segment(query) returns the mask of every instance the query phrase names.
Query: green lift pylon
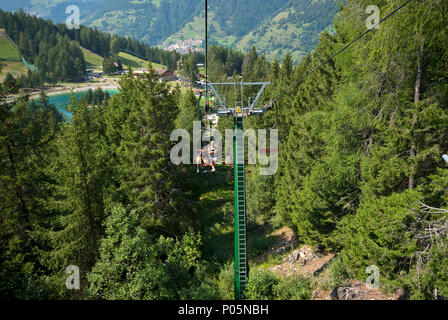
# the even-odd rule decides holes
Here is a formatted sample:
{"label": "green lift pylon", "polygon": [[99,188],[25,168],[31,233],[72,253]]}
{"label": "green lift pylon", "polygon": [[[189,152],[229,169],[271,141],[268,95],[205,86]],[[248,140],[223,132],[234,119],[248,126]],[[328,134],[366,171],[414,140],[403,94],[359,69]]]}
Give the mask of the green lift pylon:
{"label": "green lift pylon", "polygon": [[248,275],[247,244],[247,231],[246,208],[245,175],[245,159],[244,144],[243,121],[243,116],[234,115],[234,136],[233,140],[234,144],[234,211],[235,215],[234,254],[235,255],[234,264],[235,279],[234,284],[235,300],[242,300],[246,299],[246,290]]}
{"label": "green lift pylon", "polygon": [[[216,99],[215,110],[206,110],[207,113],[219,116],[234,116],[234,135],[233,139],[234,161],[234,213],[235,217],[234,246],[234,295],[236,300],[245,300],[249,272],[247,240],[247,227],[245,177],[245,156],[244,143],[243,120],[244,116],[257,115],[262,115],[274,105],[273,99],[266,105],[258,109],[258,101],[269,82],[243,82],[242,77],[240,83],[210,83],[208,80],[208,1],[205,0],[205,68],[206,72],[205,81],[205,90],[206,106],[209,107],[209,87],[213,92]],[[241,96],[240,107],[228,108],[216,90],[214,86],[241,86]],[[255,98],[250,96],[247,102],[247,107],[244,107],[243,86],[262,86]],[[200,104],[198,101],[198,120],[201,121]],[[235,95],[235,105],[239,104],[237,103]],[[201,101],[202,93],[199,98]]]}
{"label": "green lift pylon", "polygon": [[[215,114],[220,117],[223,116],[234,116],[234,128],[233,147],[234,153],[233,157],[234,171],[234,222],[235,226],[234,235],[234,295],[236,300],[242,300],[246,299],[246,292],[249,273],[247,235],[246,193],[245,170],[245,155],[244,140],[243,121],[244,117],[254,115],[262,115],[274,105],[272,100],[266,105],[260,108],[258,107],[258,101],[269,82],[242,82],[238,83],[207,83],[206,86],[211,89],[217,101],[217,108],[210,111],[210,114]],[[252,101],[249,97],[246,107],[227,108],[223,100],[216,90],[215,86],[262,86],[257,95]],[[241,96],[241,105],[244,105],[244,100]]]}

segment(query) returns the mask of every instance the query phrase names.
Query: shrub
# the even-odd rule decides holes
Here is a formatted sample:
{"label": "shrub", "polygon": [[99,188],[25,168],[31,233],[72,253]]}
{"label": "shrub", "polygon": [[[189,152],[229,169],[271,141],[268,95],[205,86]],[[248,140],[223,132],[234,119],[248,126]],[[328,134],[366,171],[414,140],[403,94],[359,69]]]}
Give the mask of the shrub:
{"label": "shrub", "polygon": [[226,300],[232,300],[234,297],[234,278],[233,263],[229,263],[222,269],[219,275],[218,280],[218,289],[221,299]]}
{"label": "shrub", "polygon": [[280,300],[307,300],[311,299],[312,293],[313,288],[311,279],[300,276],[295,277],[289,277],[282,280],[277,284],[274,288],[275,299]]}
{"label": "shrub", "polygon": [[275,276],[273,272],[266,270],[257,269],[252,271],[248,281],[247,292],[247,298],[250,300],[273,300],[275,297],[274,288],[278,285],[279,281]]}
{"label": "shrub", "polygon": [[330,288],[333,288],[337,286],[342,286],[346,285],[347,280],[349,277],[342,260],[340,257],[335,257],[331,263],[329,267],[329,270],[330,280],[328,284]]}

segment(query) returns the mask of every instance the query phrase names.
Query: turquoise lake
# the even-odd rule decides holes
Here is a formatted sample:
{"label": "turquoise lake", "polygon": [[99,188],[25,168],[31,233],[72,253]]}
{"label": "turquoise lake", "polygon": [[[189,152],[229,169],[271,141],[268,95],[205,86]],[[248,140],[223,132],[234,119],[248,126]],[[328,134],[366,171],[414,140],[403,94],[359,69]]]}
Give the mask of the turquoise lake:
{"label": "turquoise lake", "polygon": [[[70,100],[72,93],[64,93],[66,94],[61,94],[49,96],[49,102],[50,104],[54,104],[59,112],[61,112],[64,116],[71,117],[71,113],[67,112],[65,108]],[[116,89],[106,89],[102,91],[108,92],[111,96],[118,93],[120,91]],[[82,97],[87,94],[87,91],[82,91],[80,92],[75,92],[74,94],[78,99]]]}

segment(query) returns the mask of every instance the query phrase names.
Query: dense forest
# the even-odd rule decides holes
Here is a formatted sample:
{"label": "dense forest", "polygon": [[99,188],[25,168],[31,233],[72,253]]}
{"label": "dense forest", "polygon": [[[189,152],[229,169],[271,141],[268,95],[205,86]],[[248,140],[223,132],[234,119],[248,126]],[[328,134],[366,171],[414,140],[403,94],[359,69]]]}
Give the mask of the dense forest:
{"label": "dense forest", "polygon": [[[448,2],[438,0],[412,1],[388,20],[306,78],[304,74],[318,66],[365,30],[365,7],[375,3],[384,12],[392,12],[402,1],[348,0],[334,21],[335,33],[322,32],[317,48],[296,66],[290,54],[281,61],[270,62],[254,48],[246,55],[216,46],[210,48],[210,79],[217,80],[241,76],[248,81],[270,80],[271,84],[262,99],[275,99],[279,107],[279,171],[274,176],[259,176],[258,165],[247,168],[247,210],[252,223],[275,229],[287,225],[297,233],[299,241],[321,251],[337,254],[329,266],[328,287],[341,286],[350,279],[366,280],[366,266],[377,265],[381,274],[381,290],[390,293],[402,287],[410,299],[448,298],[448,192],[448,167],[441,156],[448,151],[448,31]],[[174,166],[170,160],[170,133],[176,128],[189,128],[196,117],[196,98],[193,92],[167,87],[154,70],[141,79],[125,76],[120,80],[120,93],[101,101],[92,93],[90,100],[98,106],[89,109],[89,102],[73,99],[69,106],[73,114],[69,123],[49,103],[44,93],[36,103],[23,97],[7,101],[8,87],[2,86],[0,98],[0,191],[3,196],[0,203],[0,297],[14,299],[226,299],[233,298],[232,247],[224,247],[226,236],[232,234],[232,171],[219,165],[216,175],[196,174],[195,166]],[[251,270],[247,295],[249,299],[310,299],[315,283],[313,279],[298,277],[283,278],[268,270],[254,266]],[[81,272],[81,290],[67,290],[65,269],[70,265],[77,265]],[[245,128],[271,128],[276,116],[273,109],[263,117],[247,118]],[[270,247],[249,227],[249,238],[258,240],[249,244],[249,258],[261,255]],[[232,118],[219,120],[219,130],[232,127]]]}
{"label": "dense forest", "polygon": [[82,79],[86,70],[86,64],[81,47],[89,50],[106,59],[118,60],[118,53],[122,50],[129,51],[150,61],[168,66],[172,70],[176,69],[180,55],[157,48],[153,48],[134,39],[115,36],[94,29],[83,26],[78,29],[68,29],[65,24],[55,25],[50,21],[25,14],[23,10],[13,13],[5,12],[0,9],[0,28],[4,28],[9,37],[16,43],[25,57],[38,68],[38,73],[30,73],[20,79],[21,87],[29,87],[46,82],[53,83],[64,81],[78,81]]}
{"label": "dense forest", "polygon": [[[280,134],[280,174],[270,178],[253,175],[248,184],[250,195],[264,190],[263,195],[250,201],[252,213],[265,212],[294,226],[301,241],[327,250],[339,252],[334,268],[341,279],[351,277],[363,280],[367,265],[377,265],[381,271],[382,289],[387,290],[400,286],[410,291],[410,297],[432,299],[436,288],[442,297],[448,295],[446,231],[448,167],[441,157],[448,149],[447,71],[446,28],[448,5],[445,1],[412,1],[403,9],[380,27],[297,85],[307,71],[311,70],[356,37],[365,26],[365,9],[372,1],[357,0],[348,2],[335,19],[335,35],[323,33],[316,51],[293,69],[286,61],[281,67],[275,64],[271,65],[271,95],[275,97],[278,91],[287,90],[279,99]],[[381,12],[389,12],[400,5],[402,1],[373,1],[381,8]],[[272,118],[258,121],[262,128],[273,122]],[[433,228],[440,231],[436,237],[430,234]]]}

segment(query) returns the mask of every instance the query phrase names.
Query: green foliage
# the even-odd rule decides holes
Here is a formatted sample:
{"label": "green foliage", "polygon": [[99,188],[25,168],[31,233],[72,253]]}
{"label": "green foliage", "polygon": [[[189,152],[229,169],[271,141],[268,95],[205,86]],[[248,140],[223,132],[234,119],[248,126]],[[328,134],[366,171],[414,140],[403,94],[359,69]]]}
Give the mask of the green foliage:
{"label": "green foliage", "polygon": [[187,130],[192,138],[193,134],[193,121],[197,121],[197,99],[193,92],[194,91],[189,90],[181,95],[179,106],[179,113],[176,119],[176,128],[183,129]]}
{"label": "green foliage", "polygon": [[412,256],[416,249],[416,241],[410,231],[415,218],[414,213],[421,197],[420,193],[413,191],[406,192],[376,199],[363,201],[356,215],[348,217],[343,233],[343,247],[342,258],[350,273],[361,279],[365,278],[365,268],[371,265],[379,266],[382,280],[399,281],[403,273],[408,274]]}
{"label": "green foliage", "polygon": [[47,284],[39,278],[39,274],[47,274],[48,270],[40,262],[39,251],[47,245],[39,236],[40,227],[48,222],[51,212],[41,203],[51,195],[48,184],[52,179],[44,172],[50,161],[48,153],[52,151],[52,143],[57,135],[60,118],[53,105],[42,108],[23,99],[7,102],[3,93],[0,92],[0,190],[2,196],[0,202],[0,269],[0,297],[5,298],[36,299],[52,295],[47,290]]}
{"label": "green foliage", "polygon": [[71,123],[63,126],[60,136],[56,142],[57,148],[52,162],[48,170],[54,181],[52,188],[52,195],[48,200],[47,206],[58,214],[46,236],[52,245],[51,251],[42,253],[46,265],[60,275],[68,265],[74,264],[79,267],[84,279],[86,274],[94,265],[98,255],[99,242],[103,234],[102,222],[104,215],[104,195],[105,187],[109,181],[110,165],[107,149],[104,124],[101,120],[102,110],[94,108],[90,109],[84,104],[80,105],[74,96],[69,107],[73,115]]}
{"label": "green foliage", "polygon": [[3,82],[3,90],[4,90],[8,93],[18,93],[19,89],[19,84],[17,80],[9,73],[8,72]]}
{"label": "green foliage", "polygon": [[[155,71],[151,67],[150,72],[144,79],[133,79],[131,74],[124,80],[132,86],[123,85],[121,92],[111,100],[110,116],[118,116],[124,120],[119,127],[111,128],[111,131],[119,129],[121,137],[116,153],[119,160],[118,170],[122,175],[120,191],[124,194],[146,221],[148,227],[159,229],[164,228],[171,223],[173,228],[180,227],[179,223],[173,215],[173,208],[170,203],[170,194],[175,185],[173,180],[174,168],[170,160],[170,151],[172,144],[168,139],[174,127],[174,123],[177,113],[177,99],[174,93],[171,93],[166,84],[160,81]],[[127,100],[127,105],[113,108],[122,96],[126,97],[132,94],[132,98]]]}
{"label": "green foliage", "polygon": [[123,69],[120,59],[119,60],[118,56],[112,56],[104,58],[103,63],[103,72],[108,75],[111,75],[117,72],[118,71]]}
{"label": "green foliage", "polygon": [[106,91],[103,91],[101,87],[98,88],[94,90],[90,89],[89,89],[86,94],[80,99],[81,103],[86,103],[84,104],[98,106],[103,104],[107,104],[110,98],[110,94]]}
{"label": "green foliage", "polygon": [[258,219],[267,219],[271,218],[275,216],[274,208],[275,200],[275,193],[270,189],[274,182],[274,176],[263,176],[259,175],[259,170],[257,167],[252,174],[247,176],[247,192],[253,196],[247,199],[247,210],[249,218]]}
{"label": "green foliage", "polygon": [[251,300],[309,300],[311,297],[313,286],[311,279],[300,276],[294,277],[278,278],[272,271],[261,269],[254,269],[250,274],[247,290],[247,297]]}
{"label": "green foliage", "polygon": [[274,287],[275,297],[276,300],[310,300],[312,295],[312,282],[310,278],[305,278],[301,276],[295,277],[288,277],[280,280],[278,284]]}
{"label": "green foliage", "polygon": [[335,287],[338,287],[347,285],[347,280],[349,279],[349,275],[346,270],[341,258],[342,257],[335,257],[331,263],[329,267],[329,275],[330,279],[328,284],[327,285],[330,290]]}
{"label": "green foliage", "polygon": [[182,60],[183,65],[182,72],[185,77],[192,82],[198,81],[197,80],[197,75],[199,71],[197,65],[202,60],[198,54],[191,54],[187,56]]}
{"label": "green foliage", "polygon": [[221,299],[226,300],[230,300],[234,299],[234,270],[233,265],[234,264],[230,263],[226,265],[225,265],[221,270],[218,277],[218,289],[220,296]]}
{"label": "green foliage", "polygon": [[115,38],[112,38],[110,51],[113,55],[117,56],[120,52],[120,45],[121,47],[120,39],[117,37],[113,37]]}
{"label": "green foliage", "polygon": [[86,66],[83,53],[76,41],[70,41],[68,37],[62,37],[60,34],[56,35],[54,43],[49,43],[43,42],[39,44],[39,52],[35,58],[35,63],[38,68],[41,78],[51,81],[57,79],[61,81],[73,81],[80,80],[85,73]]}
{"label": "green foliage", "polygon": [[[448,252],[447,247],[443,244],[438,244],[427,253],[432,257],[423,270],[417,271],[415,277],[418,279],[412,285],[412,293],[413,291],[412,299],[418,300],[445,299],[448,297]],[[435,292],[437,292],[437,297],[435,293]]]}
{"label": "green foliage", "polygon": [[275,276],[273,272],[266,270],[260,269],[256,269],[251,272],[248,283],[247,288],[247,298],[251,300],[273,300],[275,297],[275,287],[279,284],[279,279]]}
{"label": "green foliage", "polygon": [[[249,259],[255,258],[263,254],[271,248],[275,241],[275,238],[265,236],[263,232],[263,234],[252,234],[248,239],[248,247],[252,248],[248,253]],[[247,227],[249,233],[256,231],[259,226],[255,223],[249,222]]]}
{"label": "green foliage", "polygon": [[[103,299],[137,300],[146,299],[179,299],[181,291],[185,298],[185,288],[189,287],[194,279],[191,275],[199,265],[200,254],[198,247],[201,243],[201,236],[192,232],[188,233],[179,241],[162,236],[154,241],[152,236],[140,227],[139,216],[135,210],[128,212],[120,206],[113,206],[105,222],[105,236],[101,242],[100,257],[88,277],[90,283],[89,292],[95,299]],[[189,294],[197,295],[197,289]]]}
{"label": "green foliage", "polygon": [[194,284],[179,290],[179,300],[219,300],[219,295],[215,287],[214,283],[209,283],[208,278],[207,280],[208,274],[203,277]]}

